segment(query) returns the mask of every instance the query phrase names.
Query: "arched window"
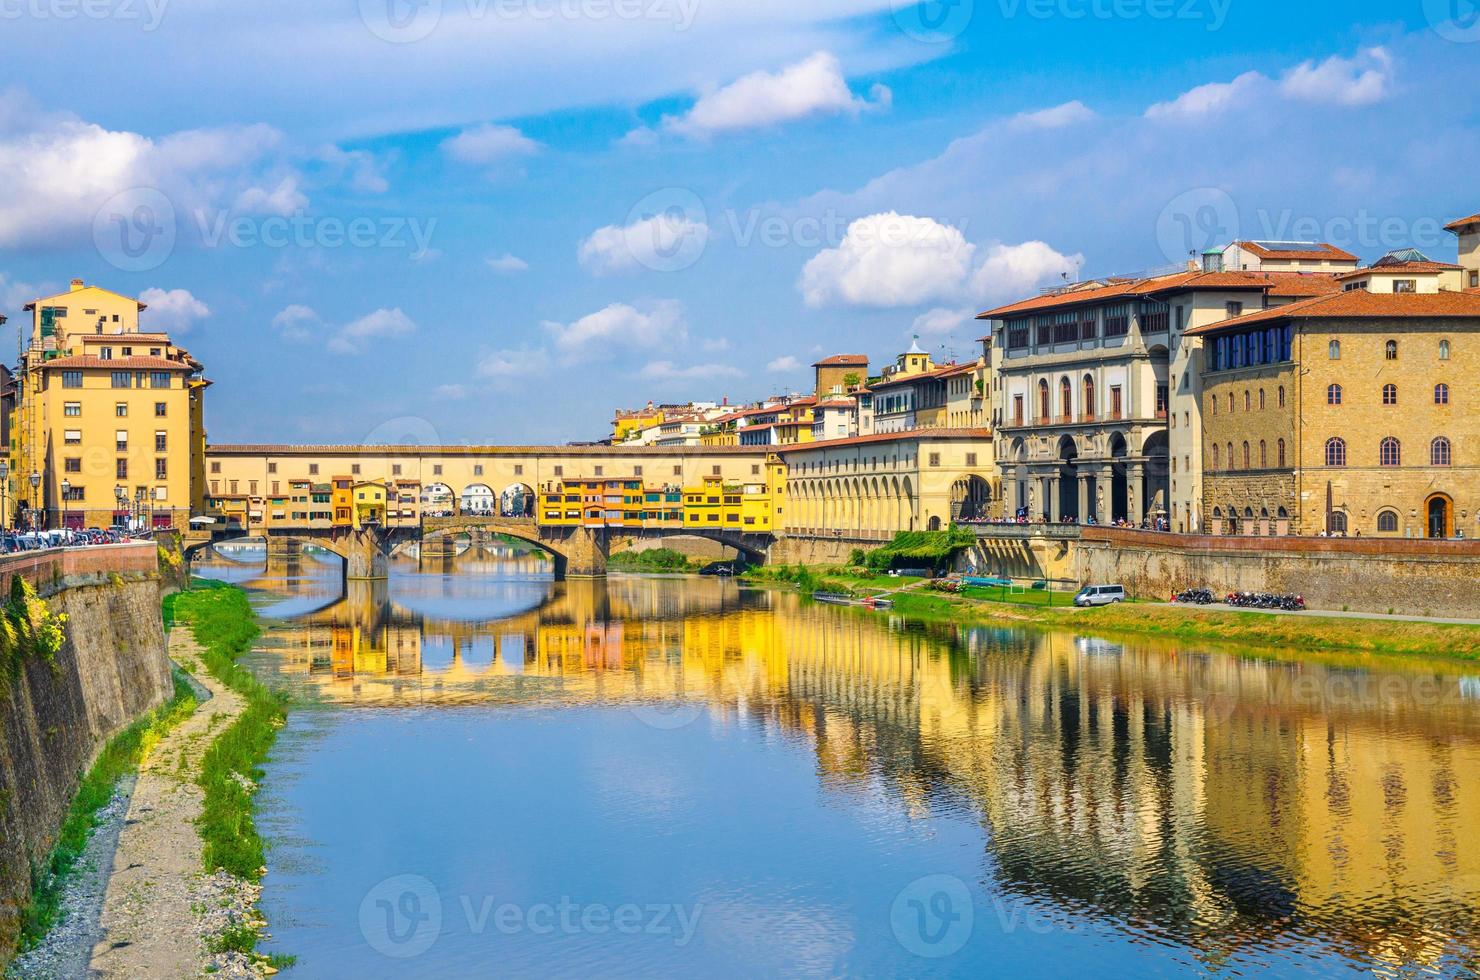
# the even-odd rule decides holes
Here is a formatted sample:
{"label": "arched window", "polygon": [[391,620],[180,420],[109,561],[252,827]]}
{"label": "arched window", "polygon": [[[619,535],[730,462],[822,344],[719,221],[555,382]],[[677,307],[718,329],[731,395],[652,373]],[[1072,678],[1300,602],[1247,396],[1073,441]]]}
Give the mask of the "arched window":
{"label": "arched window", "polygon": [[1396,340],[1388,340],[1385,345],[1385,356],[1386,360],[1398,360],[1398,344]]}
{"label": "arched window", "polygon": [[1328,405],[1338,406],[1342,404],[1342,388],[1340,384],[1333,384],[1328,385],[1327,394]]}
{"label": "arched window", "polygon": [[1211,414],[1215,417],[1218,413],[1218,399],[1216,395],[1210,400],[1211,410]]}
{"label": "arched window", "polygon": [[1235,410],[1235,396],[1233,392],[1229,392],[1228,399],[1228,410],[1231,415]]}
{"label": "arched window", "polygon": [[1398,390],[1396,384],[1388,384],[1383,386],[1382,393],[1382,404],[1386,406],[1396,405],[1398,400]]}
{"label": "arched window", "polygon": [[1261,469],[1268,468],[1268,460],[1267,445],[1266,441],[1261,440],[1259,444],[1259,460]]}
{"label": "arched window", "polygon": [[1061,379],[1060,388],[1060,415],[1065,419],[1069,419],[1072,415],[1072,385],[1068,378],[1065,377]]}
{"label": "arched window", "polygon": [[1449,404],[1449,386],[1445,383],[1440,383],[1435,385],[1434,394],[1434,403],[1437,405],[1445,405]]}
{"label": "arched window", "polygon": [[1266,407],[1266,395],[1265,390],[1261,388],[1258,392],[1258,406],[1260,410],[1264,410]]}
{"label": "arched window", "polygon": [[1046,380],[1040,379],[1039,385],[1040,421],[1046,421],[1050,415],[1050,399],[1049,386]]}
{"label": "arched window", "polygon": [[1089,375],[1085,375],[1083,381],[1083,413],[1088,418],[1094,418],[1097,413],[1097,406],[1094,379]]}
{"label": "arched window", "polygon": [[1277,466],[1283,469],[1286,465],[1286,445],[1283,439],[1277,440]]}
{"label": "arched window", "polygon": [[1242,443],[1242,463],[1245,470],[1250,469],[1250,443],[1246,441]]}
{"label": "arched window", "polygon": [[1450,357],[1450,343],[1447,339],[1439,341],[1439,360],[1448,360]]}
{"label": "arched window", "polygon": [[1452,449],[1450,441],[1445,437],[1441,436],[1434,439],[1431,443],[1430,457],[1432,466],[1450,466],[1452,461]]}
{"label": "arched window", "polygon": [[1251,392],[1248,390],[1244,390],[1244,409],[1246,412],[1251,410]]}
{"label": "arched window", "polygon": [[1277,403],[1279,408],[1284,408],[1286,404],[1286,395],[1284,386],[1279,386],[1278,390]]}
{"label": "arched window", "polygon": [[1221,447],[1215,443],[1212,448],[1213,450],[1213,470],[1216,471],[1221,468]]}
{"label": "arched window", "polygon": [[1382,467],[1395,467],[1401,465],[1401,450],[1399,440],[1395,437],[1390,436],[1385,438],[1380,442],[1379,462]]}
{"label": "arched window", "polygon": [[1328,358],[1332,360],[1339,360],[1341,355],[1341,346],[1340,341],[1332,339],[1328,346]]}
{"label": "arched window", "polygon": [[1231,471],[1236,469],[1236,460],[1234,452],[1234,445],[1231,441],[1226,444],[1227,458],[1227,468]]}
{"label": "arched window", "polygon": [[1345,534],[1348,529],[1347,515],[1342,511],[1332,511],[1329,516],[1330,526],[1329,531],[1332,533]]}
{"label": "arched window", "polygon": [[1377,530],[1381,533],[1396,533],[1398,529],[1398,515],[1396,511],[1390,510],[1384,510],[1377,515]]}
{"label": "arched window", "polygon": [[1332,437],[1325,443],[1325,465],[1329,467],[1345,467],[1347,462],[1347,449],[1344,440],[1338,437]]}

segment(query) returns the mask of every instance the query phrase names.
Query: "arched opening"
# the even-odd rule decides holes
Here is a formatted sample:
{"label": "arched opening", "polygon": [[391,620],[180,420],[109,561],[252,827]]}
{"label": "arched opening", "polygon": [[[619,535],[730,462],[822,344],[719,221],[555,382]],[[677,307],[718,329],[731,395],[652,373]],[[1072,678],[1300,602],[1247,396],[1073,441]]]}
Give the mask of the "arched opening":
{"label": "arched opening", "polygon": [[1428,535],[1431,538],[1447,538],[1454,536],[1454,507],[1452,499],[1446,494],[1438,493],[1430,496],[1425,503]]}
{"label": "arched opening", "polygon": [[499,497],[499,515],[506,517],[528,517],[533,516],[535,503],[535,495],[533,489],[527,485],[520,483],[514,483],[504,488]]}
{"label": "arched opening", "polygon": [[455,496],[451,487],[444,483],[436,482],[424,486],[421,493],[421,501],[423,516],[428,517],[441,517],[452,516]]}
{"label": "arched opening", "polygon": [[1142,504],[1148,517],[1169,519],[1170,501],[1169,495],[1170,477],[1168,434],[1164,431],[1157,431],[1147,438],[1142,447],[1144,462],[1146,500]]}
{"label": "arched opening", "polygon": [[1039,420],[1040,424],[1045,424],[1049,421],[1050,415],[1050,392],[1047,380],[1040,379],[1038,386],[1039,404]]}
{"label": "arched opening", "polygon": [[1068,422],[1072,420],[1072,386],[1069,378],[1065,377],[1060,380],[1060,396],[1059,413],[1061,422]]}
{"label": "arched opening", "polygon": [[490,516],[493,512],[495,495],[492,489],[485,484],[476,483],[465,487],[459,497],[459,504],[460,512],[465,515],[482,516]]}
{"label": "arched opening", "polygon": [[932,515],[928,520],[927,528],[931,531],[937,531],[941,530],[941,522],[939,516]]}
{"label": "arched opening", "polygon": [[1127,519],[1129,509],[1128,505],[1126,459],[1128,455],[1128,447],[1124,436],[1118,432],[1111,436],[1109,447],[1112,461],[1108,504],[1111,521],[1121,521]]}
{"label": "arched opening", "polygon": [[1075,445],[1073,436],[1062,436],[1059,440],[1059,499],[1053,502],[1048,515],[1051,520],[1076,521],[1080,519],[1079,510],[1079,447]]}
{"label": "arched opening", "polygon": [[951,487],[951,517],[953,522],[964,522],[981,521],[988,517],[991,500],[991,491],[989,483],[983,477],[974,474],[957,480]]}

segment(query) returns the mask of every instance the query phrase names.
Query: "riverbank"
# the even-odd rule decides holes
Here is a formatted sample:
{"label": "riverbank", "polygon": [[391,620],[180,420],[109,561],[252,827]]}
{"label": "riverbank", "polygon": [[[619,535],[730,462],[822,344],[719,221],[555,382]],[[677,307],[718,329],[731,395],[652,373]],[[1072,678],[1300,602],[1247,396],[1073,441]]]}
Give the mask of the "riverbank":
{"label": "riverbank", "polygon": [[1354,616],[1278,616],[1260,612],[1136,603],[1091,609],[1047,605],[1040,602],[999,602],[984,598],[926,591],[918,581],[864,573],[854,569],[801,566],[781,573],[768,569],[750,579],[757,584],[793,584],[802,592],[842,590],[872,594],[890,592],[897,613],[915,618],[969,624],[1025,626],[1118,636],[1151,636],[1174,640],[1251,645],[1293,651],[1349,652],[1480,661],[1480,626]]}

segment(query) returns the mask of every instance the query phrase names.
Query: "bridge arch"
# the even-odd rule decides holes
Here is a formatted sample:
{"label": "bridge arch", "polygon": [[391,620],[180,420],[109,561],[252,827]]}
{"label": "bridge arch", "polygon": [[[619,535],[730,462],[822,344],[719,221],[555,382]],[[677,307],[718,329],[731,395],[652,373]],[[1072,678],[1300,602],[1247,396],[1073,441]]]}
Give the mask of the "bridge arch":
{"label": "bridge arch", "polygon": [[498,513],[505,517],[533,517],[536,498],[533,488],[521,482],[514,482],[505,487],[499,496]]}
{"label": "bridge arch", "polygon": [[492,488],[485,483],[473,483],[464,488],[458,496],[459,508],[460,513],[481,514],[493,514],[495,505],[496,497]]}

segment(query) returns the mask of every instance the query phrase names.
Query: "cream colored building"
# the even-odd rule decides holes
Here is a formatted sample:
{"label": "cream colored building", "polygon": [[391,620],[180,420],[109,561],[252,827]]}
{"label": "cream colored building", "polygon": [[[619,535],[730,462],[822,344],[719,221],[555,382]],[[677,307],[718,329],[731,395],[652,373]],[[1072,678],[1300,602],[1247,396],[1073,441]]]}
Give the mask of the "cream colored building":
{"label": "cream colored building", "polygon": [[1458,261],[1463,270],[1463,284],[1465,289],[1480,289],[1480,213],[1465,217],[1447,224],[1445,229],[1454,233],[1458,238]]}
{"label": "cream colored building", "polygon": [[24,307],[33,314],[32,330],[17,379],[17,404],[12,427],[12,477],[29,525],[42,526],[185,526],[194,502],[192,475],[198,468],[198,449],[203,443],[203,392],[208,383],[201,375],[201,365],[163,333],[143,332],[139,321],[145,303],[74,279],[68,292],[35,300]]}

